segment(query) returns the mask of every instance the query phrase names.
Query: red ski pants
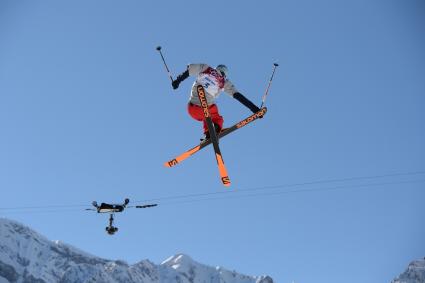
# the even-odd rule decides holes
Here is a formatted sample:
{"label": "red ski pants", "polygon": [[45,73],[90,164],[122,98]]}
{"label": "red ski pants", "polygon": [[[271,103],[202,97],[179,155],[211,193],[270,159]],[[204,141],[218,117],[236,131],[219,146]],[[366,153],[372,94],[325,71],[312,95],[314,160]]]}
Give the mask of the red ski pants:
{"label": "red ski pants", "polygon": [[[203,124],[204,133],[208,133],[208,128],[206,123],[205,118],[202,107],[191,103],[189,103],[188,106],[188,111],[191,117],[196,120],[201,122],[202,120]],[[223,121],[223,117],[219,114],[217,105],[213,104],[209,106],[209,112],[211,117],[214,124],[217,124],[222,130],[224,119]]]}

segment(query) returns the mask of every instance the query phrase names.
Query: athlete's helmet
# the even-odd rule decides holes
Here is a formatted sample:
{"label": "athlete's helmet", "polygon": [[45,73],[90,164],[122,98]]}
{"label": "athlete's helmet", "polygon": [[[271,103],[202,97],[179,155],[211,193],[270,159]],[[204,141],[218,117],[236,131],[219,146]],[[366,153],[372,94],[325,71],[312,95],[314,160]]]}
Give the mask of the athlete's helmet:
{"label": "athlete's helmet", "polygon": [[220,72],[222,76],[227,77],[228,71],[227,67],[225,65],[221,64],[217,66],[216,69],[216,70]]}

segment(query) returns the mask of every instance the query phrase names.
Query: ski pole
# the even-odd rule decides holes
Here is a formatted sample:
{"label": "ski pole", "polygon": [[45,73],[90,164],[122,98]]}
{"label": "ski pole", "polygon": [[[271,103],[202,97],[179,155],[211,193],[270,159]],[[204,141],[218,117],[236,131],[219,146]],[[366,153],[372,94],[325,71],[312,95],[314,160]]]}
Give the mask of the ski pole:
{"label": "ski pole", "polygon": [[266,99],[266,98],[268,94],[269,89],[273,79],[276,68],[279,66],[277,63],[272,64],[274,65],[272,74],[270,79],[265,93],[262,98],[262,102],[260,107],[261,109],[264,104]]}
{"label": "ski pole", "polygon": [[173,79],[170,71],[166,63],[163,55],[161,51],[161,46],[159,46],[155,49],[159,52],[165,67],[171,80],[172,83],[173,81]]}

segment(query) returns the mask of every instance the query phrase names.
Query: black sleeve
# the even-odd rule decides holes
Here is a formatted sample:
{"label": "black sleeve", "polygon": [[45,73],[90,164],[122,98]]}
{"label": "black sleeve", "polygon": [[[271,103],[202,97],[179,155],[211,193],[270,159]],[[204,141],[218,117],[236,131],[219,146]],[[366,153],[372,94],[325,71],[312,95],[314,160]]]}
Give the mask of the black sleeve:
{"label": "black sleeve", "polygon": [[188,78],[189,76],[189,71],[187,68],[186,71],[185,71],[179,75],[178,75],[176,79],[172,81],[172,85],[173,89],[177,89],[182,81]]}
{"label": "black sleeve", "polygon": [[179,83],[183,81],[189,77],[189,71],[187,68],[184,72],[177,76],[176,81],[179,81]]}
{"label": "black sleeve", "polygon": [[237,92],[233,94],[233,97],[241,103],[248,108],[254,113],[258,112],[260,109],[248,99],[240,93],[238,92]]}

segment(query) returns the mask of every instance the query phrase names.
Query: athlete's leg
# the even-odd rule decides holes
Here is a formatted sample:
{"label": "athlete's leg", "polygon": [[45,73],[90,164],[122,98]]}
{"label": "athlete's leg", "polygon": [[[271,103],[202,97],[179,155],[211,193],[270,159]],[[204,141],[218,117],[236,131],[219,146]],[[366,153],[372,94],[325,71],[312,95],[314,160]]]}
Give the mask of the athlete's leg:
{"label": "athlete's leg", "polygon": [[206,133],[208,132],[208,128],[206,123],[205,118],[202,107],[199,106],[191,103],[189,103],[188,106],[188,112],[192,118],[198,121],[202,121],[203,123],[203,127],[204,133]]}
{"label": "athlete's leg", "polygon": [[[218,108],[216,104],[214,104],[209,107],[209,111],[213,122],[216,126],[216,132],[219,133],[223,127],[224,120],[222,116],[219,113],[219,112]],[[217,128],[218,125],[218,130]]]}

